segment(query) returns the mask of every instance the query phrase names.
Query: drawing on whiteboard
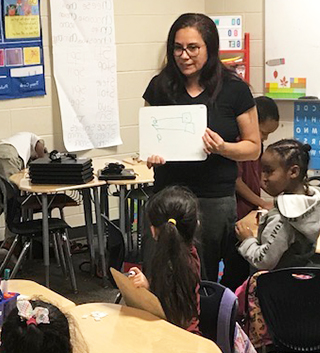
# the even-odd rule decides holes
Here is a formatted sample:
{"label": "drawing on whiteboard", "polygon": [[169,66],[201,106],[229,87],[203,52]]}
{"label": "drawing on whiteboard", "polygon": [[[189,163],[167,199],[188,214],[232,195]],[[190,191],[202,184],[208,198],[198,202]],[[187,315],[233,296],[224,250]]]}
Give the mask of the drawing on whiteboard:
{"label": "drawing on whiteboard", "polygon": [[185,112],[184,114],[183,112],[181,117],[171,117],[158,119],[155,117],[151,117],[152,121],[152,126],[157,132],[157,137],[159,143],[162,139],[161,130],[174,131],[180,131],[188,133],[195,134],[195,125],[192,120],[192,116],[190,112]]}

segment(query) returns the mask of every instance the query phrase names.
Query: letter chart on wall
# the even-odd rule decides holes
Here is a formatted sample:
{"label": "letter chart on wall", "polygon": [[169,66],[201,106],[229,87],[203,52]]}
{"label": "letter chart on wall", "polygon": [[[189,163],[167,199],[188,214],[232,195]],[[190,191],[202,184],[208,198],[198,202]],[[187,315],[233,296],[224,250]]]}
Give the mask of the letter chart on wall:
{"label": "letter chart on wall", "polygon": [[43,60],[43,53],[41,29],[40,18],[40,0],[1,0],[0,35],[0,99],[21,98],[40,95],[45,95],[44,69]]}
{"label": "letter chart on wall", "polygon": [[320,170],[320,105],[320,101],[316,100],[314,101],[300,101],[295,102],[294,107],[294,137],[300,141],[304,143],[308,143],[311,147],[310,156],[311,157],[309,169]]}

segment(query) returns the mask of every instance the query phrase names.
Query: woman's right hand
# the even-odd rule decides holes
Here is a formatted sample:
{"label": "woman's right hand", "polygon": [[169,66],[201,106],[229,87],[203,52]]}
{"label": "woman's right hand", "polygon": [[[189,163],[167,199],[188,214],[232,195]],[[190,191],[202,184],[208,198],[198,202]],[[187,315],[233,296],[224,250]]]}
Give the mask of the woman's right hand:
{"label": "woman's right hand", "polygon": [[153,155],[150,157],[148,157],[147,162],[147,167],[150,169],[157,166],[164,165],[166,162],[163,157],[157,155]]}
{"label": "woman's right hand", "polygon": [[146,277],[138,267],[132,267],[129,272],[133,271],[135,274],[128,277],[132,280],[133,285],[137,288],[141,288],[140,287],[144,288],[149,289],[149,283]]}

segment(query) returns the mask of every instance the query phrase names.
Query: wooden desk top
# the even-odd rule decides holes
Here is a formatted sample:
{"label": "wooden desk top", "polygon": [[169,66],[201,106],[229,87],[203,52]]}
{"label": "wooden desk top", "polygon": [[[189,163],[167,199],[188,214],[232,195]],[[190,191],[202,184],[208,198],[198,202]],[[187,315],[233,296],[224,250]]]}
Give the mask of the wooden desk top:
{"label": "wooden desk top", "polygon": [[66,311],[70,310],[76,306],[76,304],[68,299],[53,291],[35,282],[30,280],[14,279],[10,279],[8,286],[10,291],[20,293],[18,294],[29,296],[30,298],[39,296],[41,299],[46,300],[60,308]]}
{"label": "wooden desk top", "polygon": [[[89,348],[89,353],[113,352],[122,353],[209,353],[221,353],[220,349],[211,341],[188,332],[165,321],[145,311],[115,304],[99,303],[91,303],[77,306],[69,311],[75,319]],[[106,312],[109,315],[96,322],[92,316],[83,319],[83,315],[89,315],[94,311]]]}
{"label": "wooden desk top", "polygon": [[[254,234],[254,236],[257,236],[258,228],[257,221],[256,223],[256,218],[257,210],[253,210],[246,216],[240,221],[242,221],[244,222],[250,227]],[[317,242],[316,250],[317,251],[315,252],[320,254],[320,235]]]}
{"label": "wooden desk top", "polygon": [[32,184],[30,179],[28,175],[28,170],[23,171],[15,174],[9,177],[10,181],[17,185],[20,190],[25,191],[31,193],[52,193],[65,191],[70,190],[75,190],[101,186],[106,184],[106,182],[102,180],[99,180],[95,175],[93,180],[87,183],[83,184],[79,184],[75,185],[71,184]]}

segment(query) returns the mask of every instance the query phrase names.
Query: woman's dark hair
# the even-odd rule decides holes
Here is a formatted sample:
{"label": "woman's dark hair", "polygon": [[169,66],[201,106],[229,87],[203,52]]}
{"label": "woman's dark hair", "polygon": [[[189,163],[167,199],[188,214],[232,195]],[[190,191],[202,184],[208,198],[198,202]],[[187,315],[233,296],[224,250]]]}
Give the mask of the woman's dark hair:
{"label": "woman's dark hair", "polygon": [[279,121],[279,111],[277,105],[273,99],[269,97],[265,96],[259,96],[254,99],[256,104],[258,115],[259,123],[265,122],[265,121],[270,119],[275,121]]}
{"label": "woman's dark hair", "polygon": [[64,314],[55,306],[40,300],[29,300],[33,308],[40,306],[49,309],[49,324],[31,324],[27,325],[27,322],[18,315],[18,308],[13,309],[5,321],[2,327],[0,353],[72,353],[73,351],[70,339],[70,333],[68,320]]}
{"label": "woman's dark hair", "polygon": [[219,55],[219,35],[214,21],[204,14],[192,13],[187,13],[181,15],[173,24],[170,29],[167,40],[167,63],[165,67],[162,71],[159,76],[161,88],[172,102],[175,103],[175,99],[185,86],[186,79],[177,66],[173,53],[176,33],[181,29],[189,27],[194,28],[199,32],[206,45],[208,58],[200,73],[199,83],[203,88],[207,89],[210,97],[210,101],[214,102],[221,90],[224,77],[227,76],[233,77],[236,79],[240,79],[234,72],[226,68],[220,60]]}
{"label": "woman's dark hair", "polygon": [[[156,249],[151,268],[150,289],[160,300],[168,321],[184,328],[188,327],[192,318],[198,316],[197,307],[197,300],[195,291],[196,287],[200,280],[199,275],[194,260],[191,255],[191,249],[195,233],[198,227],[198,221],[199,217],[197,199],[188,189],[177,186],[172,186],[164,189],[152,197],[147,205],[147,215],[152,226],[156,227],[157,243]],[[168,222],[172,218],[176,223]]]}
{"label": "woman's dark hair", "polygon": [[282,139],[272,144],[267,147],[266,151],[272,151],[277,153],[281,157],[283,166],[287,169],[294,165],[298,165],[300,168],[300,174],[298,179],[300,182],[304,181],[307,187],[307,175],[308,167],[310,159],[309,151],[311,150],[311,146],[308,144],[303,144],[299,141],[294,139]]}

